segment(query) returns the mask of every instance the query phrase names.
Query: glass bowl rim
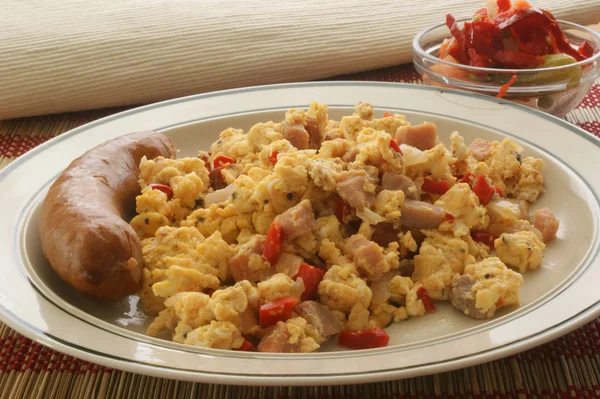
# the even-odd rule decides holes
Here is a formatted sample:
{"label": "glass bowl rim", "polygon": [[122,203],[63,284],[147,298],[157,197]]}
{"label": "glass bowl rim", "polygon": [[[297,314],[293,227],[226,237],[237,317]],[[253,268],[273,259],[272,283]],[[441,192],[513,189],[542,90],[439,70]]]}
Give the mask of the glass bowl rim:
{"label": "glass bowl rim", "polygon": [[[576,62],[576,63],[559,66],[542,68],[516,69],[490,68],[476,67],[462,64],[458,64],[433,56],[428,53],[420,46],[419,42],[422,37],[434,30],[446,26],[446,24],[439,24],[424,29],[415,35],[412,41],[413,52],[428,60],[438,64],[443,64],[468,71],[489,74],[520,74],[558,71],[568,69],[577,66],[583,66],[594,62],[600,59],[600,51],[596,52],[593,56],[587,59]],[[556,20],[559,24],[571,29],[576,28],[592,35],[595,39],[594,43],[600,44],[600,33],[581,25],[563,20]],[[456,21],[457,23],[462,22],[471,22],[470,18],[464,18]]]}

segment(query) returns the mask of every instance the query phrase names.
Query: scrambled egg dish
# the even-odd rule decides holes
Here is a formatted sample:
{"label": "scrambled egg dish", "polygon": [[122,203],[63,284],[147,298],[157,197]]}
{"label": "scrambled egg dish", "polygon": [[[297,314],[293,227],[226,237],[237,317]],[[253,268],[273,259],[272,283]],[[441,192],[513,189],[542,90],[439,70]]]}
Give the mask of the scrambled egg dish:
{"label": "scrambled egg dish", "polygon": [[507,138],[500,142],[477,139],[468,146],[457,132],[450,133],[450,148],[440,142],[434,123],[412,125],[401,115],[388,113],[377,119],[370,103],[358,103],[353,114],[336,121],[328,118],[327,105],[312,103],[307,110],[290,109],[282,122],[257,123],[246,132],[232,128],[223,131],[208,152],[200,151],[197,157],[177,159],[142,159],[140,166],[140,192],[132,225],[142,239],[145,267],[139,297],[145,312],[156,316],[146,333],[181,343],[211,348],[273,352],[312,352],[334,335],[340,344],[354,350],[388,345],[384,327],[435,311],[435,301],[448,301],[460,312],[477,319],[491,318],[500,307],[518,305],[522,273],[541,267],[545,243],[555,238],[560,223],[547,207],[530,214],[528,208],[544,191],[542,160],[522,155],[523,147]]}

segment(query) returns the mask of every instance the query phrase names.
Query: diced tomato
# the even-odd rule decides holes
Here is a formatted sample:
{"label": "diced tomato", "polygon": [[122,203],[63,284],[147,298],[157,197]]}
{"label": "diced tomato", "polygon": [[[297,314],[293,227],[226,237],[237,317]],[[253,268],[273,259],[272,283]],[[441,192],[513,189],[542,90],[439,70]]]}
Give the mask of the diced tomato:
{"label": "diced tomato", "polygon": [[304,285],[305,289],[301,296],[301,300],[304,301],[311,299],[315,294],[317,290],[319,284],[323,278],[325,270],[309,265],[305,263],[301,263],[299,267],[298,273],[294,277],[294,281],[298,278],[302,278]]}
{"label": "diced tomato", "polygon": [[489,233],[480,231],[475,231],[471,232],[471,237],[474,241],[485,244],[486,245],[491,248],[493,248],[494,242],[497,237]]}
{"label": "diced tomato", "polygon": [[584,40],[579,46],[577,50],[583,57],[587,58],[591,57],[594,53],[594,49],[593,48],[588,41]]}
{"label": "diced tomato", "polygon": [[432,302],[431,297],[430,297],[426,288],[421,286],[417,291],[417,298],[421,300],[423,303],[425,310],[427,313],[431,313],[435,311],[436,310],[435,306]]}
{"label": "diced tomato", "polygon": [[213,166],[214,168],[218,168],[223,166],[227,164],[232,164],[235,162],[234,159],[224,155],[218,155],[213,161]]}
{"label": "diced tomato", "polygon": [[345,331],[340,332],[338,339],[338,344],[351,349],[366,349],[383,347],[387,346],[389,340],[389,336],[383,329],[376,327],[377,328],[363,330]]}
{"label": "diced tomato", "polygon": [[263,248],[263,254],[266,260],[270,262],[272,265],[276,263],[280,256],[283,248],[283,244],[282,233],[283,229],[279,221],[275,220],[271,223],[269,230],[266,235],[265,242]]}
{"label": "diced tomato", "polygon": [[493,196],[495,192],[494,187],[489,184],[484,176],[480,175],[475,182],[472,187],[472,191],[477,195],[482,205],[487,205]]}
{"label": "diced tomato", "polygon": [[507,83],[501,86],[497,95],[495,96],[498,98],[502,98],[506,95],[509,88],[513,85],[517,78],[516,74],[511,77],[511,78]]}
{"label": "diced tomato", "polygon": [[341,223],[345,223],[345,222],[347,215],[349,215],[351,210],[350,206],[347,201],[343,200],[344,199],[339,199],[336,205],[336,216],[339,222]]}
{"label": "diced tomato", "polygon": [[403,154],[398,144],[395,139],[391,139],[390,142],[390,148],[394,151],[403,155]]}
{"label": "diced tomato", "polygon": [[270,162],[273,166],[277,163],[278,159],[277,157],[279,153],[278,151],[273,151],[269,157],[268,158],[269,164]]}
{"label": "diced tomato", "polygon": [[235,350],[240,351],[249,351],[253,352],[256,351],[256,347],[251,342],[244,338],[244,340],[241,346],[240,347],[235,349]]}
{"label": "diced tomato", "polygon": [[385,112],[384,114],[384,118],[390,117],[394,117],[392,116],[394,115],[388,112]]}
{"label": "diced tomato", "polygon": [[501,189],[497,187],[494,187],[494,189],[495,193],[496,193],[501,197],[503,197],[503,193]]}
{"label": "diced tomato", "polygon": [[443,180],[435,180],[425,177],[422,187],[422,191],[432,194],[441,195],[447,192],[450,187],[448,182]]}
{"label": "diced tomato", "polygon": [[475,175],[473,173],[469,172],[459,180],[458,181],[457,183],[466,183],[470,185],[474,179],[475,177]]}
{"label": "diced tomato", "polygon": [[508,10],[511,8],[511,1],[509,0],[497,0],[497,5],[500,13]]}
{"label": "diced tomato", "polygon": [[273,302],[270,302],[260,306],[259,313],[259,320],[261,327],[267,327],[275,324],[279,321],[285,321],[290,317],[294,308],[298,303],[298,299],[291,297],[284,297]]}
{"label": "diced tomato", "polygon": [[173,196],[173,191],[171,187],[166,185],[155,183],[153,183],[149,185],[153,190],[157,190],[161,191],[167,195],[167,199],[170,200]]}

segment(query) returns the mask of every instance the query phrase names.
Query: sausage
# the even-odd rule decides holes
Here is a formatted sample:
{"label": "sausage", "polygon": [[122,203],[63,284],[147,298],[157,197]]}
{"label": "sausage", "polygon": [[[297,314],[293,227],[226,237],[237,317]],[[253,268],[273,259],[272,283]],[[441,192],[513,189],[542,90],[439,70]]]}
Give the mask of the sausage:
{"label": "sausage", "polygon": [[113,139],[90,150],[72,162],[51,186],[40,210],[39,232],[43,251],[50,265],[63,280],[83,294],[102,300],[114,300],[135,293],[141,283],[143,260],[140,241],[136,233],[126,220],[135,209],[135,199],[141,190],[138,183],[140,161],[143,156],[154,158],[158,156],[173,158],[176,152],[171,140],[165,135],[150,131],[143,131],[126,135]]}

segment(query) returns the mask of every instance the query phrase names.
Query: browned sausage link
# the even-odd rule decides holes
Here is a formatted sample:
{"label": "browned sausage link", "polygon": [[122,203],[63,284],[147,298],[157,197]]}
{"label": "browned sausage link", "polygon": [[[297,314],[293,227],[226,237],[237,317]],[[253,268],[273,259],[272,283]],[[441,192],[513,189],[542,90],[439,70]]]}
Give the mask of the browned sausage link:
{"label": "browned sausage link", "polygon": [[144,155],[150,159],[159,156],[173,158],[176,152],[171,140],[163,134],[148,131],[128,134],[111,140],[90,150],[71,163],[52,185],[41,207],[39,227],[42,249],[51,266],[62,279],[82,293],[102,300],[115,300],[136,292],[141,280],[143,262],[140,239],[125,219],[132,213],[135,207],[135,198],[140,192],[138,181],[140,160]]}

